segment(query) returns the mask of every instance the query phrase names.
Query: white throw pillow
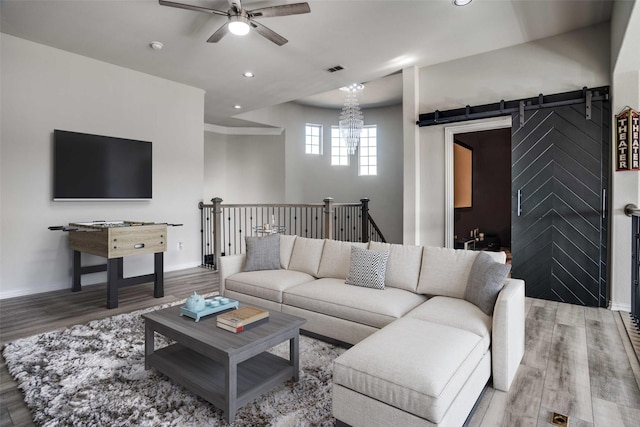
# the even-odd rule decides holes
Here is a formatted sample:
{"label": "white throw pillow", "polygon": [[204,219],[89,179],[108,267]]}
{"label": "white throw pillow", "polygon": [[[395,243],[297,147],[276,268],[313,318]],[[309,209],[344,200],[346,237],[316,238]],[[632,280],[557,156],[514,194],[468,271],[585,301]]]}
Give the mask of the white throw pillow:
{"label": "white throw pillow", "polygon": [[286,269],[288,268],[293,250],[294,244],[296,239],[296,235],[280,235],[280,258],[281,268]]}
{"label": "white throw pillow", "polygon": [[471,267],[479,252],[468,250],[459,250],[447,248],[435,247],[430,247],[426,246],[423,251],[422,263],[417,291],[422,294],[431,295],[448,296],[463,299]]}
{"label": "white throw pillow", "polygon": [[323,239],[317,239],[297,237],[294,244],[293,250],[289,264],[288,269],[303,272],[311,275],[317,277],[320,261],[325,240]]}
{"label": "white throw pillow", "polygon": [[345,279],[349,273],[351,256],[351,247],[354,246],[367,249],[368,243],[338,241],[327,239],[324,245],[321,259],[318,271],[318,278],[332,278]]}
{"label": "white throw pillow", "polygon": [[368,248],[380,252],[389,251],[389,258],[387,265],[385,280],[385,286],[407,290],[412,292],[416,292],[418,284],[418,280],[420,272],[423,249],[423,247],[419,246],[396,244],[391,244],[371,241]]}

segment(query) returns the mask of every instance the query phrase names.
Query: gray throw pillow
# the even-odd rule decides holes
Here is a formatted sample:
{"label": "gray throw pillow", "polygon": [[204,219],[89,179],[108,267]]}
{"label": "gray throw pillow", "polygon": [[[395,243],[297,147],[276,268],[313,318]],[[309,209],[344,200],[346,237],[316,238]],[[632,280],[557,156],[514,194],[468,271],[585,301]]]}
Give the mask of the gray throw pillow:
{"label": "gray throw pillow", "polygon": [[492,316],[495,304],[499,293],[503,287],[506,279],[511,269],[511,264],[502,264],[494,261],[491,256],[481,251],[476,258],[471,268],[464,296],[464,299],[475,305],[483,311],[486,315]]}
{"label": "gray throw pillow", "polygon": [[346,284],[384,290],[385,286],[384,282],[386,271],[386,267],[389,255],[389,251],[378,252],[354,246],[351,246],[351,257],[349,274],[345,282]]}
{"label": "gray throw pillow", "polygon": [[246,249],[247,250],[244,271],[273,270],[280,269],[280,237],[277,233],[263,237],[249,236],[245,237]]}

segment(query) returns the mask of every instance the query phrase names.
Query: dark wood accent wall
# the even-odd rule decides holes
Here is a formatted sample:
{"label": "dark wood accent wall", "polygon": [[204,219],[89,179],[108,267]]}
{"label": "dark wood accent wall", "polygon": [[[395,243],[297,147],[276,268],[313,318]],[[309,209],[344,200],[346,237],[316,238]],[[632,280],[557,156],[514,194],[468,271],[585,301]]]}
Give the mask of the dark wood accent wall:
{"label": "dark wood accent wall", "polygon": [[473,203],[471,208],[456,209],[454,229],[458,238],[468,237],[471,230],[478,228],[486,235],[496,235],[500,240],[502,247],[509,247],[511,240],[511,130],[507,128],[462,134],[457,134],[454,139],[473,149]]}

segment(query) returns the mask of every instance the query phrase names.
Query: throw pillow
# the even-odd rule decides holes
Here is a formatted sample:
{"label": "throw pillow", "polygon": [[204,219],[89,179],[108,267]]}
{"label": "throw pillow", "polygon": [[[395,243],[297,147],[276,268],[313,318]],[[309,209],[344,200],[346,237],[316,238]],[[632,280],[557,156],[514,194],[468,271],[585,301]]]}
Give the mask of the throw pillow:
{"label": "throw pillow", "polygon": [[275,270],[280,269],[280,236],[276,234],[263,237],[251,236],[245,236],[246,248],[246,260],[244,268],[244,272],[263,270]]}
{"label": "throw pillow", "polygon": [[483,311],[486,315],[492,316],[495,304],[498,296],[511,269],[511,265],[495,262],[491,256],[481,251],[476,258],[471,268],[467,283],[467,287],[463,298],[475,305]]}
{"label": "throw pillow", "polygon": [[351,247],[351,258],[349,274],[345,282],[346,284],[371,288],[380,289],[385,289],[384,281],[386,272],[386,267],[389,255],[389,251],[378,252],[354,246]]}

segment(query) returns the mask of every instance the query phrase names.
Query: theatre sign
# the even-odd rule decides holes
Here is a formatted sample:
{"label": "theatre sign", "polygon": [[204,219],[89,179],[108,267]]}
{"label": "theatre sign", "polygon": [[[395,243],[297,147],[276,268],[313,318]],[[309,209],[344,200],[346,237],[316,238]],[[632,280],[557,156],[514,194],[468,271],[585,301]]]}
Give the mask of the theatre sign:
{"label": "theatre sign", "polygon": [[629,107],[616,116],[616,171],[631,170],[640,170],[640,120],[638,112]]}

